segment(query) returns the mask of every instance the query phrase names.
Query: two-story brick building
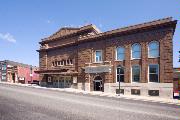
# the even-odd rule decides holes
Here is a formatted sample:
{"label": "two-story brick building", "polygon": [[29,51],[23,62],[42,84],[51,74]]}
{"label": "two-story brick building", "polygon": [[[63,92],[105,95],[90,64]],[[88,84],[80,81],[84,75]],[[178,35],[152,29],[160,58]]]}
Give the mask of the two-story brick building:
{"label": "two-story brick building", "polygon": [[120,93],[128,95],[132,94],[139,95],[146,95],[144,96],[152,95],[164,97],[172,97],[173,91],[173,65],[172,61],[173,51],[172,41],[177,21],[170,18],[167,18],[158,20],[126,27],[105,32],[101,32],[95,25],[89,25],[78,28],[74,28],[66,27],[61,29],[49,37],[44,39],[40,43],[41,47],[37,51],[39,52],[40,70],[36,72],[40,74],[41,85],[52,87],[71,87],[84,90],[110,92],[115,93],[119,86],[119,80],[120,82]]}
{"label": "two-story brick building", "polygon": [[2,82],[19,83],[27,84],[28,83],[32,83],[34,81],[39,81],[39,74],[35,74],[37,73],[33,72],[38,70],[38,67],[26,64],[16,62],[8,60],[2,60],[4,61],[0,61],[0,81]]}

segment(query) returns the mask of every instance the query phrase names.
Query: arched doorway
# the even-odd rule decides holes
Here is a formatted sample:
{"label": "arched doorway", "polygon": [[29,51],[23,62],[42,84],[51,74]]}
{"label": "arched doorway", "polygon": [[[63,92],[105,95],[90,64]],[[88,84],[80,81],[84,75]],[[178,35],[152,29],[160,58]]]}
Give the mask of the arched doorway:
{"label": "arched doorway", "polygon": [[103,89],[102,78],[100,76],[96,76],[94,79],[94,91],[102,91]]}

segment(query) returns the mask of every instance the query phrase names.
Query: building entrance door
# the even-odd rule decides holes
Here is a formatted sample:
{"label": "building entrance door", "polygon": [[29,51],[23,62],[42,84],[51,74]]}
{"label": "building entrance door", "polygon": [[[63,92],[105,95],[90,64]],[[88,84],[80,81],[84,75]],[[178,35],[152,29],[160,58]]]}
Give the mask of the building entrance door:
{"label": "building entrance door", "polygon": [[94,82],[94,91],[102,91],[103,90],[103,86],[102,79],[100,76],[96,76],[98,77],[95,77]]}

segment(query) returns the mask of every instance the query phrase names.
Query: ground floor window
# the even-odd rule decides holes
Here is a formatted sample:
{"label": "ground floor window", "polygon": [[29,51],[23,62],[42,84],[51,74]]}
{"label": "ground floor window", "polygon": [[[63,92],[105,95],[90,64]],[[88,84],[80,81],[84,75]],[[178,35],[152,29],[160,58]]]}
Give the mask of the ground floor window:
{"label": "ground floor window", "polygon": [[132,82],[140,82],[140,66],[138,65],[133,65],[132,68]]}
{"label": "ground floor window", "polygon": [[157,64],[151,64],[153,65],[149,65],[149,82],[159,82],[159,65]]}
{"label": "ground floor window", "polygon": [[124,68],[122,67],[117,67],[116,75],[117,79],[117,82],[121,81],[119,82],[124,82]]}

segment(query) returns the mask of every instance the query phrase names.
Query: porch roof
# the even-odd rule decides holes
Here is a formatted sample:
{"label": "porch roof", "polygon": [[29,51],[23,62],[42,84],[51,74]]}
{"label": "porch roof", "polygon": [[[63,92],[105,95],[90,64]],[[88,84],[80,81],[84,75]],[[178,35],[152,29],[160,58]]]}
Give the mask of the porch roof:
{"label": "porch roof", "polygon": [[76,75],[79,73],[75,71],[69,71],[69,69],[44,69],[46,70],[41,70],[35,71],[35,73],[42,74],[52,74],[65,75]]}

